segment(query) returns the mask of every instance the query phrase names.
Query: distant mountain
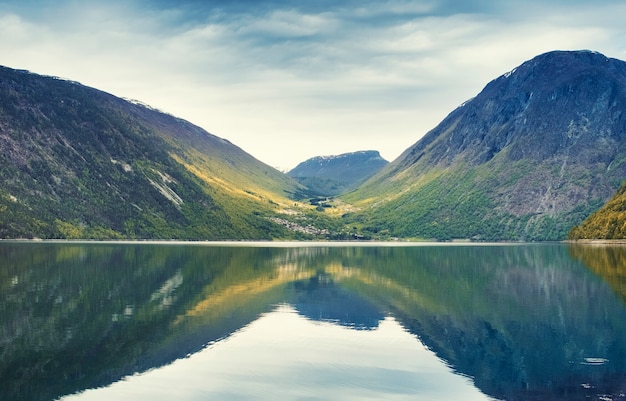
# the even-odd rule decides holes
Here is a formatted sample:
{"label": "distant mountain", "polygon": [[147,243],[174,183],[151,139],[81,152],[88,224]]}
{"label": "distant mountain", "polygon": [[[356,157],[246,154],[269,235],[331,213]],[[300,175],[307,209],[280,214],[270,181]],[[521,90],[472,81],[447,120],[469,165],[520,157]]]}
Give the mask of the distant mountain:
{"label": "distant mountain", "polygon": [[322,196],[333,196],[355,188],[388,164],[388,161],[381,157],[378,151],[368,150],[342,154],[334,156],[316,156],[299,164],[287,174],[309,188],[314,194]]}
{"label": "distant mountain", "polygon": [[386,230],[394,236],[446,239],[465,238],[487,240],[557,240],[566,238],[567,232],[598,208],[612,196],[626,177],[626,63],[591,51],[555,51],[538,56],[492,81],[475,97],[454,110],[436,127],[356,191],[343,199],[361,208],[360,219],[373,230]]}
{"label": "distant mountain", "polygon": [[227,239],[282,237],[286,231],[265,218],[287,205],[293,205],[292,197],[303,189],[297,182],[261,162],[226,140],[219,138],[188,122],[158,111],[73,82],[0,67],[0,234],[0,238],[144,238]]}

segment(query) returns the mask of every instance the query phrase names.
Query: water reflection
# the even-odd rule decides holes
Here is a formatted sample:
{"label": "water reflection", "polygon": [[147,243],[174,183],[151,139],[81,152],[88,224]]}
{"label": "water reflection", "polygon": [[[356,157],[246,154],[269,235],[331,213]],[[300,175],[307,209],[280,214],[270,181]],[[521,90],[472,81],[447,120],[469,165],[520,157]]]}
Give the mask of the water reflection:
{"label": "water reflection", "polygon": [[569,247],[572,257],[581,261],[595,273],[604,278],[607,282],[622,299],[626,302],[626,246],[620,245],[601,245],[588,244]]}
{"label": "water reflection", "polygon": [[[170,388],[169,398],[192,399],[211,393],[211,399],[232,399],[225,395],[259,398],[259,390],[282,399],[306,398],[363,399],[372,394],[379,398],[468,399],[468,395],[510,400],[626,399],[626,309],[624,305],[624,255],[621,248],[556,245],[369,247],[321,247],[205,246],[201,245],[1,243],[0,248],[0,400],[50,400],[83,390],[118,383],[105,389],[77,394],[73,399],[123,399],[123,394],[147,398],[154,386]],[[214,379],[202,381],[194,372]],[[176,378],[190,378],[177,386]]]}
{"label": "water reflection", "polygon": [[162,369],[131,377],[106,389],[89,391],[63,400],[95,401],[100,400],[143,400],[160,401],[198,399],[223,400],[267,400],[300,399],[323,400],[335,399],[344,400],[371,399],[404,400],[427,400],[448,399],[483,400],[488,399],[476,390],[468,379],[451,373],[450,369],[391,318],[383,319],[377,328],[372,330],[353,330],[326,322],[320,323],[304,318],[289,305],[282,305],[272,312],[265,314],[230,337],[186,359],[178,361]]}

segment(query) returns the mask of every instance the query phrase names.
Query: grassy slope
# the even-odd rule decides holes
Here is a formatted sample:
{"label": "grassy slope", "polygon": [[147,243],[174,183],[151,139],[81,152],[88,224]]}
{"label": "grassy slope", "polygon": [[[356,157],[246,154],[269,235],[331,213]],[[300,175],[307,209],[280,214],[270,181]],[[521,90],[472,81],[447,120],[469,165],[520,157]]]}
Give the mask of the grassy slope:
{"label": "grassy slope", "polygon": [[591,177],[583,168],[572,166],[566,171],[567,177],[561,176],[559,160],[548,160],[536,165],[524,159],[514,162],[506,159],[506,150],[485,164],[473,166],[463,160],[450,164],[431,167],[421,160],[406,169],[398,169],[395,162],[356,191],[341,198],[361,209],[350,218],[365,222],[364,226],[377,231],[388,230],[391,236],[441,239],[470,238],[482,240],[510,239],[515,240],[534,240],[563,239],[570,227],[579,222],[600,204],[602,200],[594,199],[566,214],[552,213],[550,200],[538,210],[528,209],[529,201],[522,196],[526,188],[549,194],[552,187],[559,185],[571,187],[571,192],[587,185]]}

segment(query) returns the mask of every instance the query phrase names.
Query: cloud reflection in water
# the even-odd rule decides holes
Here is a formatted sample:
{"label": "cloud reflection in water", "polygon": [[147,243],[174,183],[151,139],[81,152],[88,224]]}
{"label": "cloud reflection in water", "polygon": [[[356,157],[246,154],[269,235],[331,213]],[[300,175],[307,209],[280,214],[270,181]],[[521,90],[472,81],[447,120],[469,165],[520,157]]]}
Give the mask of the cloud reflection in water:
{"label": "cloud reflection in water", "polygon": [[395,319],[386,316],[374,330],[356,330],[328,322],[313,321],[302,317],[291,305],[283,304],[238,331],[226,339],[211,345],[200,352],[161,368],[129,377],[106,388],[91,390],[61,399],[65,401],[131,400],[135,401],[184,400],[210,399],[215,400],[337,399],[348,400],[376,399],[397,400],[438,400],[449,399],[482,400],[490,399],[475,389],[470,379],[455,374],[414,336],[402,328]]}

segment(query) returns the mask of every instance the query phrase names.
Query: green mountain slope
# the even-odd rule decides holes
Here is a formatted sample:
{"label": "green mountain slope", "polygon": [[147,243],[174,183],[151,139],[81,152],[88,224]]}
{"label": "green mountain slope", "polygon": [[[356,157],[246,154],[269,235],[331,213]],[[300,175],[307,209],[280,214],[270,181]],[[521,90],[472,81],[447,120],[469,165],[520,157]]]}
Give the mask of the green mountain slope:
{"label": "green mountain slope", "polygon": [[288,199],[301,188],[295,181],[257,160],[229,142],[175,117],[76,83],[0,67],[0,238],[32,237],[53,238],[156,238],[211,239],[269,238],[284,235],[283,229],[269,222],[265,217],[294,202]]}
{"label": "green mountain slope", "polygon": [[360,213],[351,218],[374,230],[387,230],[394,236],[444,239],[469,238],[484,240],[557,240],[566,238],[568,231],[604,203],[619,187],[626,173],[626,63],[591,52],[546,52],[489,83],[481,93],[452,112],[441,123],[355,192],[345,196],[344,200],[360,208]]}

